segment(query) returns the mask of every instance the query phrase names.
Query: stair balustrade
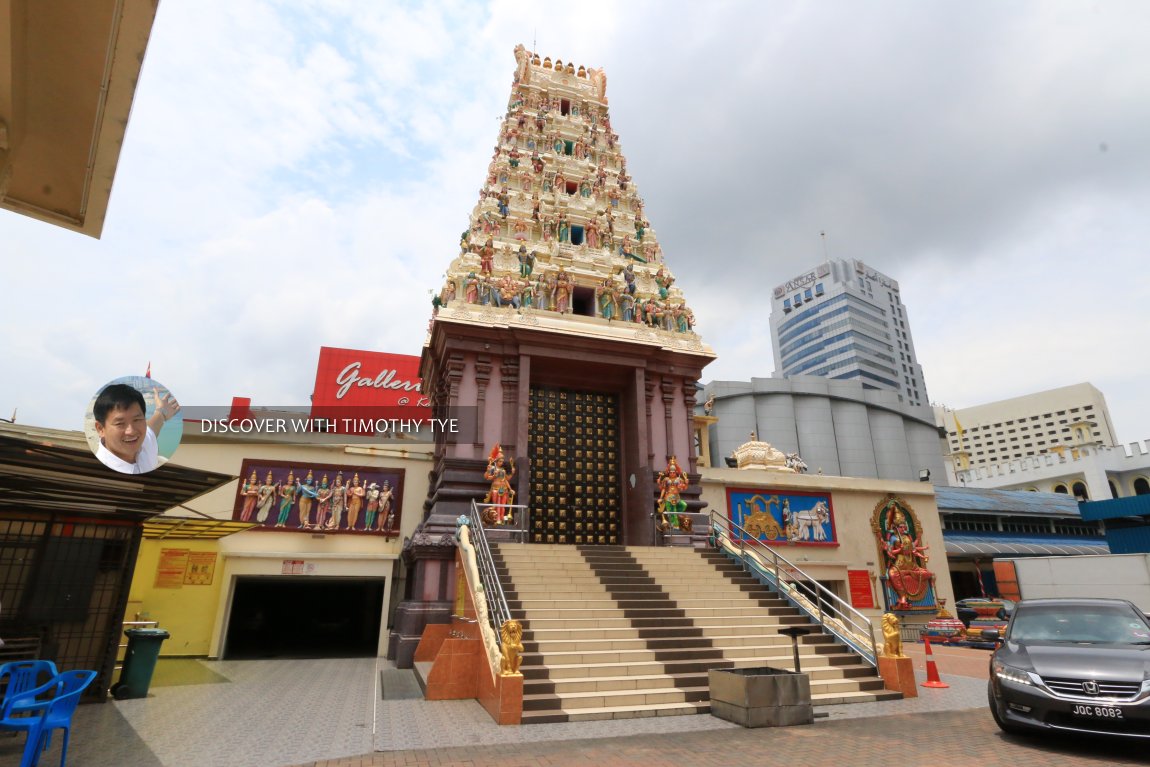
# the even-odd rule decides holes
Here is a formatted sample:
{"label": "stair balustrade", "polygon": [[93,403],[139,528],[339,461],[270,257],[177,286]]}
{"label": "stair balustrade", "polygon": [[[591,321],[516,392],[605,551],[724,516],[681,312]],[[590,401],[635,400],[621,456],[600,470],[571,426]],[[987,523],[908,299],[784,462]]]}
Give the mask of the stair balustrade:
{"label": "stair balustrade", "polygon": [[877,667],[877,650],[873,623],[869,618],[828,589],[775,549],[767,545],[719,512],[712,511],[709,519],[715,547],[742,564],[743,568],[771,587],[826,631],[840,640],[870,666]]}

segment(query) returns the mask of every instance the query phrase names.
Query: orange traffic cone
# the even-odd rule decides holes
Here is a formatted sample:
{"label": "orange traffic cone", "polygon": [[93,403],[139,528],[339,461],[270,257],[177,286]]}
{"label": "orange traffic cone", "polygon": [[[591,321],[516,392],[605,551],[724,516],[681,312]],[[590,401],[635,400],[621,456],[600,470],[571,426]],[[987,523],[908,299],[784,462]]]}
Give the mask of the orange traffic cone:
{"label": "orange traffic cone", "polygon": [[925,649],[927,676],[927,680],[921,686],[929,688],[948,688],[949,685],[941,681],[933,656],[929,637],[923,637],[925,644]]}

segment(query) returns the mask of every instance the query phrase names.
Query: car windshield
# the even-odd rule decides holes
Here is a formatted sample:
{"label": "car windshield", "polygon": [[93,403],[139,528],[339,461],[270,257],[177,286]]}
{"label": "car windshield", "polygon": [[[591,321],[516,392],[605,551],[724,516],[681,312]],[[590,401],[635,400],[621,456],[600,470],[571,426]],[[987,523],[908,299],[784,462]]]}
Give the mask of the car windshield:
{"label": "car windshield", "polygon": [[1015,613],[1009,638],[1014,641],[1039,641],[1080,643],[1150,644],[1150,626],[1134,611],[1121,605],[1109,606],[1089,605],[1021,606]]}

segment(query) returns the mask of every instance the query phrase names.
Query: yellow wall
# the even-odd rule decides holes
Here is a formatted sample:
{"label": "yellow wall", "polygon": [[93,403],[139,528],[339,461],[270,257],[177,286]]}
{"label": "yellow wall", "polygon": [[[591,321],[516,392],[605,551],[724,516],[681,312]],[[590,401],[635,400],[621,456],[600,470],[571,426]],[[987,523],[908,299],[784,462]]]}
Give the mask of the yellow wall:
{"label": "yellow wall", "polygon": [[[401,569],[398,565],[403,538],[412,534],[422,515],[427,494],[431,444],[376,448],[264,443],[187,436],[171,460],[180,465],[239,475],[243,459],[377,466],[405,470],[400,535],[392,537],[255,530],[234,534],[218,540],[143,540],[133,580],[125,620],[155,620],[173,635],[162,645],[162,656],[218,656],[223,646],[236,578],[254,576],[281,577],[284,560],[303,560],[308,572],[316,577],[383,577],[387,579],[379,647],[381,654],[386,647],[390,603]],[[179,589],[154,587],[162,548],[218,552],[212,586],[184,585]],[[234,481],[171,512],[173,516],[204,516],[231,520],[238,483]]]}
{"label": "yellow wall", "polygon": [[218,556],[212,585],[183,585],[179,588],[156,588],[155,582],[162,549],[185,549],[201,552],[219,552],[218,541],[167,541],[146,539],[142,542],[130,591],[128,620],[133,620],[137,611],[141,620],[154,620],[172,636],[163,643],[161,650],[164,656],[207,656],[223,578],[222,559]]}

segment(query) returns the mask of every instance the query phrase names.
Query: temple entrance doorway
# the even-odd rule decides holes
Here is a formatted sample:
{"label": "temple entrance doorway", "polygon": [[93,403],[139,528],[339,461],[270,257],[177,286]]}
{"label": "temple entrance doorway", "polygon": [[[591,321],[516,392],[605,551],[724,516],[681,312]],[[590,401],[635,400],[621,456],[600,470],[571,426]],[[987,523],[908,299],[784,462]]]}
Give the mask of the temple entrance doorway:
{"label": "temple entrance doorway", "polygon": [[620,449],[618,431],[618,402],[615,394],[533,386],[531,392],[528,449],[531,468],[529,484],[530,526],[529,541],[539,543],[591,544],[616,545],[623,541],[620,477]]}

